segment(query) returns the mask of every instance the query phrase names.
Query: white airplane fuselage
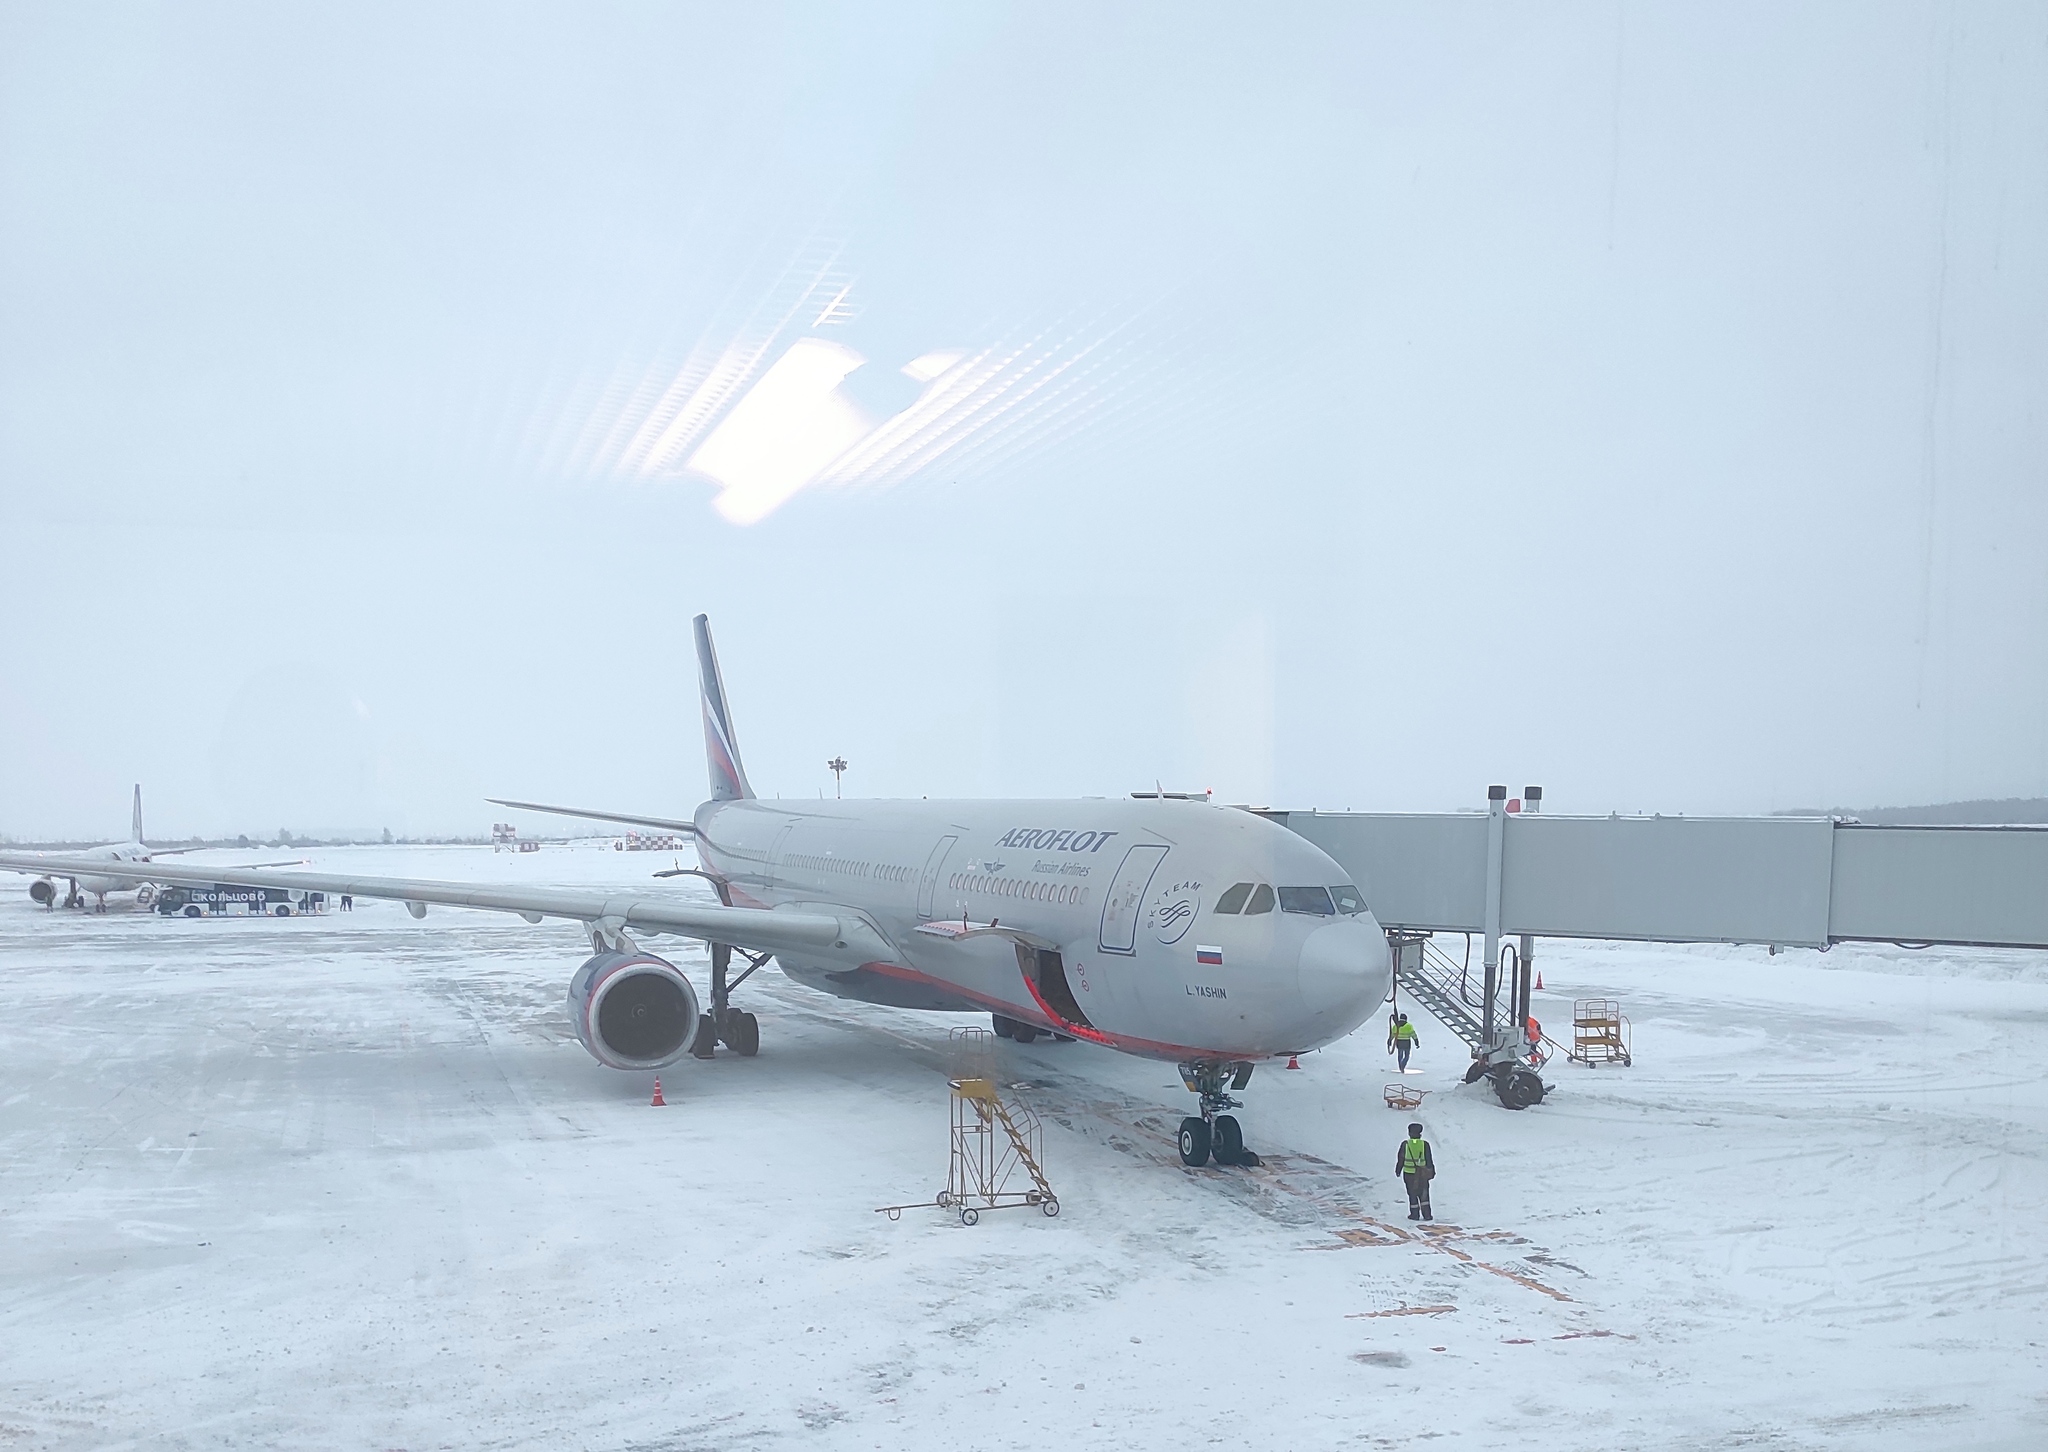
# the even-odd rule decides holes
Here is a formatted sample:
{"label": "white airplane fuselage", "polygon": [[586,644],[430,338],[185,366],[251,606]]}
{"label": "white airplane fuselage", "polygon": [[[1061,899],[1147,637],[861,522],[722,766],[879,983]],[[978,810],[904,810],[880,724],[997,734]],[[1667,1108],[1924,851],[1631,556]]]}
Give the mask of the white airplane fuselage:
{"label": "white airplane fuselage", "polygon": [[[80,894],[94,896],[102,907],[108,893],[136,891],[140,885],[131,878],[116,878],[81,875],[68,865],[64,870],[52,872],[49,881],[64,880],[70,882]],[[66,855],[75,861],[81,858],[125,863],[146,862],[150,856],[150,849],[138,841],[93,848]]]}
{"label": "white airplane fuselage", "polygon": [[695,814],[702,867],[726,883],[734,906],[858,913],[874,931],[873,952],[856,967],[778,952],[785,974],[838,996],[910,1008],[977,1010],[1170,1062],[1251,1060],[1313,1049],[1343,1037],[1373,1014],[1389,989],[1387,940],[1337,863],[1302,837],[1246,811],[1172,799],[1016,801],[742,801],[709,801]]}

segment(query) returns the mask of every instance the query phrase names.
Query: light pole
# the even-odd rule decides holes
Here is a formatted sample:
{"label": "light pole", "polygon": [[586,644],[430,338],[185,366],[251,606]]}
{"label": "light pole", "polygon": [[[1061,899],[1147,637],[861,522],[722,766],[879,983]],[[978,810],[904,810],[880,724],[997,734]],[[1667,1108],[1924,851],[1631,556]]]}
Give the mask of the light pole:
{"label": "light pole", "polygon": [[836,756],[826,763],[833,772],[835,777],[835,800],[841,797],[840,783],[842,774],[847,768],[847,761],[841,756]]}

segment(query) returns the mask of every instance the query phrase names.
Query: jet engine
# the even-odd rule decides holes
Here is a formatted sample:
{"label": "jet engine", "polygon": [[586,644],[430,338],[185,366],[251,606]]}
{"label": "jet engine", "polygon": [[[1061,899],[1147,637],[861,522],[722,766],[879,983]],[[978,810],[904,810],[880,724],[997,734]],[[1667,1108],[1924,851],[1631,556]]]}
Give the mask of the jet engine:
{"label": "jet engine", "polygon": [[698,1029],[699,1001],[688,978],[670,962],[647,953],[607,951],[589,958],[573,976],[568,989],[568,1010],[579,1041],[594,1058],[607,1067],[624,1070],[661,1069],[684,1055]]}
{"label": "jet engine", "polygon": [[48,908],[53,904],[57,895],[57,888],[50,878],[39,878],[32,882],[29,888],[29,895],[36,904]]}

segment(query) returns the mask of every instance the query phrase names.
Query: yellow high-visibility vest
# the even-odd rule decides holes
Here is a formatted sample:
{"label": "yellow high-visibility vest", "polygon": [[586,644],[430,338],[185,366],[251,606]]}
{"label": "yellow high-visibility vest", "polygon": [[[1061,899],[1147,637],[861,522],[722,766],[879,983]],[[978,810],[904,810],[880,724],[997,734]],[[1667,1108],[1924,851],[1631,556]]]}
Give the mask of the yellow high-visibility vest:
{"label": "yellow high-visibility vest", "polygon": [[1428,1147],[1426,1141],[1420,1138],[1411,1138],[1404,1141],[1402,1152],[1402,1169],[1404,1174],[1415,1174],[1425,1169],[1428,1157]]}
{"label": "yellow high-visibility vest", "polygon": [[1412,1040],[1416,1038],[1416,1030],[1412,1022],[1404,1022],[1396,1025],[1393,1030],[1393,1037],[1397,1040]]}

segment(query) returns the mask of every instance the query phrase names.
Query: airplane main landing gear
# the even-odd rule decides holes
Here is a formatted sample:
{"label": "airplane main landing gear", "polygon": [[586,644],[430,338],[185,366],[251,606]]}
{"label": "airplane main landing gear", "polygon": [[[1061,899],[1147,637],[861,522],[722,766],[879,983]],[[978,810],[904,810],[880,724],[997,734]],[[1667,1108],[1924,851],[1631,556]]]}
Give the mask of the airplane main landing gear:
{"label": "airplane main landing gear", "polygon": [[760,1036],[758,1018],[752,1013],[730,1007],[730,992],[769,960],[770,954],[753,955],[742,952],[750,966],[729,984],[727,979],[732,947],[724,944],[711,944],[712,979],[710,1012],[700,1016],[697,1032],[690,1049],[692,1056],[702,1059],[714,1058],[716,1046],[721,1043],[743,1057],[755,1057],[759,1052]]}
{"label": "airplane main landing gear", "polygon": [[1254,1066],[1250,1061],[1186,1063],[1179,1066],[1184,1084],[1201,1098],[1201,1115],[1182,1119],[1177,1142],[1184,1165],[1199,1168],[1212,1160],[1223,1165],[1258,1166],[1261,1158],[1244,1146],[1241,1126],[1235,1116],[1222,1112],[1242,1105],[1225,1090],[1240,1091],[1249,1083]]}

